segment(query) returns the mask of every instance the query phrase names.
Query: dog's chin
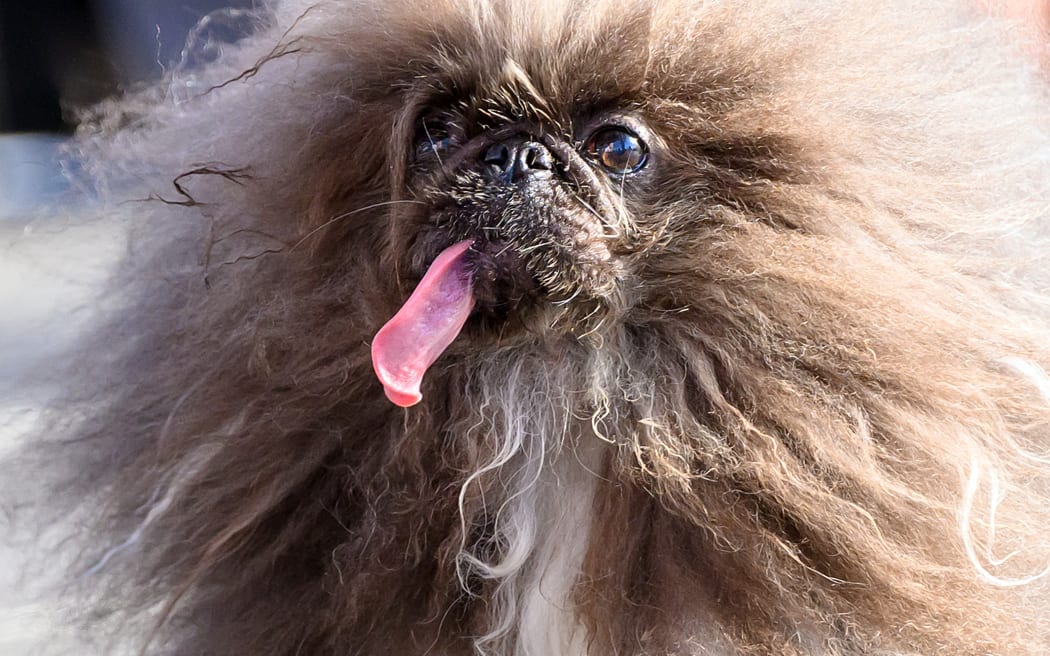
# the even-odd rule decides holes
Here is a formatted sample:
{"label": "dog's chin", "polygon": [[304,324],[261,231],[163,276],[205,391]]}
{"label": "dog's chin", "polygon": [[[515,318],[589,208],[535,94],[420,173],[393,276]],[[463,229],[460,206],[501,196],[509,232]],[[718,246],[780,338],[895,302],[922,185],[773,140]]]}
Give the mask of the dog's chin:
{"label": "dog's chin", "polygon": [[495,333],[504,338],[520,330],[529,333],[575,333],[595,319],[620,296],[624,268],[602,218],[579,197],[556,182],[536,181],[492,193],[477,176],[466,175],[450,190],[430,193],[430,215],[416,238],[410,259],[412,273],[420,278],[440,252],[451,245],[468,239],[472,244],[466,257],[472,276],[475,306],[469,324],[470,332],[478,336]]}

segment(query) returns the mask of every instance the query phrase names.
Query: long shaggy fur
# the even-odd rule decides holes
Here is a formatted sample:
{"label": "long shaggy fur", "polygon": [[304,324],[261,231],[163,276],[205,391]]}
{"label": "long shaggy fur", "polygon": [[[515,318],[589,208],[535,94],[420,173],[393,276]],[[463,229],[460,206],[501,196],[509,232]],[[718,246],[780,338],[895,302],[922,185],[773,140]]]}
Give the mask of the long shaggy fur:
{"label": "long shaggy fur", "polygon": [[[1049,653],[1050,391],[1045,256],[1050,248],[1050,107],[1044,84],[1002,26],[963,2],[755,1],[285,0],[258,12],[255,33],[206,65],[172,71],[163,85],[102,108],[79,133],[78,155],[110,206],[135,214],[133,246],[115,278],[110,319],[85,342],[42,451],[76,470],[54,488],[94,521],[77,571],[97,618],[106,613],[126,643],[148,654],[290,656],[295,654],[857,656],[1044,656]],[[635,194],[610,181],[618,275],[600,305],[550,304],[538,325],[496,336],[467,331],[428,374],[422,404],[404,411],[388,403],[370,368],[369,340],[411,290],[409,247],[426,219],[406,184],[412,127],[422,106],[449,96],[560,124],[583,106],[637,111],[660,141],[658,180]]]}

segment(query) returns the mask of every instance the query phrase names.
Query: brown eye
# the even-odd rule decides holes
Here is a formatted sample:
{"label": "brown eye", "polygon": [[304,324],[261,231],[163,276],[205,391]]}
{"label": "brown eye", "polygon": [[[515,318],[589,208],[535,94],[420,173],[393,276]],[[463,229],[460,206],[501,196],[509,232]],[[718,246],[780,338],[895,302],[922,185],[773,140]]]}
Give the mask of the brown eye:
{"label": "brown eye", "polygon": [[646,165],[648,157],[648,150],[644,142],[635,134],[623,128],[617,127],[605,127],[593,133],[584,145],[585,154],[611,173],[620,175],[634,173],[640,170]]}

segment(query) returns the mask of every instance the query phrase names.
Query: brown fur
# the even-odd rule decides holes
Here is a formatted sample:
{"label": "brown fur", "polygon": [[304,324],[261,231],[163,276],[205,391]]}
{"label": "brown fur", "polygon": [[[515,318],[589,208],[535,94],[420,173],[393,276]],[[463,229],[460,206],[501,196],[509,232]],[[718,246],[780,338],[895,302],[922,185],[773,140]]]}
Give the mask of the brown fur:
{"label": "brown fur", "polygon": [[[1050,247],[1050,110],[1039,78],[1008,45],[1003,26],[954,3],[676,2],[339,1],[279,3],[255,35],[203,70],[176,70],[164,86],[108,106],[81,133],[79,147],[109,200],[153,198],[133,207],[139,239],[119,273],[119,309],[86,347],[70,402],[55,410],[73,432],[60,451],[79,474],[62,492],[104,509],[83,562],[96,610],[114,612],[129,643],[151,653],[191,655],[516,654],[516,587],[470,563],[499,561],[528,515],[526,475],[566,467],[591,449],[599,455],[588,547],[571,598],[593,654],[1042,656],[1050,651],[1046,582],[1009,586],[1050,561],[1047,444],[1050,402],[1012,363],[1048,366],[1046,275],[1034,259]],[[643,189],[604,188],[616,220],[614,288],[579,303],[541,305],[522,328],[469,327],[427,376],[422,404],[404,411],[387,402],[370,368],[369,342],[419,278],[412,245],[430,217],[413,190],[406,152],[420,108],[456,100],[568,129],[578,112],[613,108],[641,115],[659,140],[657,181]],[[994,525],[995,555],[1019,554],[998,568],[983,555]],[[541,569],[539,540],[522,571]]]}

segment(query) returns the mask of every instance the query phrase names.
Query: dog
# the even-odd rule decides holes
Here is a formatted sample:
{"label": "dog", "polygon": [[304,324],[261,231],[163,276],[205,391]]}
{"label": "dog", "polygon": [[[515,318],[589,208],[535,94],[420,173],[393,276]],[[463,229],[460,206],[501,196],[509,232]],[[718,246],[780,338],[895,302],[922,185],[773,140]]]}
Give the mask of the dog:
{"label": "dog", "polygon": [[51,506],[91,518],[74,567],[89,624],[114,623],[119,644],[157,655],[277,655],[748,656],[1046,655],[1050,649],[1047,577],[1050,560],[1050,392],[1045,254],[1050,246],[1050,109],[1044,76],[1005,25],[963,2],[592,0],[282,0],[258,10],[252,35],[86,116],[72,153],[104,206],[130,215],[131,244],[107,291],[104,317],[62,369],[66,400],[55,403],[38,447]]}

